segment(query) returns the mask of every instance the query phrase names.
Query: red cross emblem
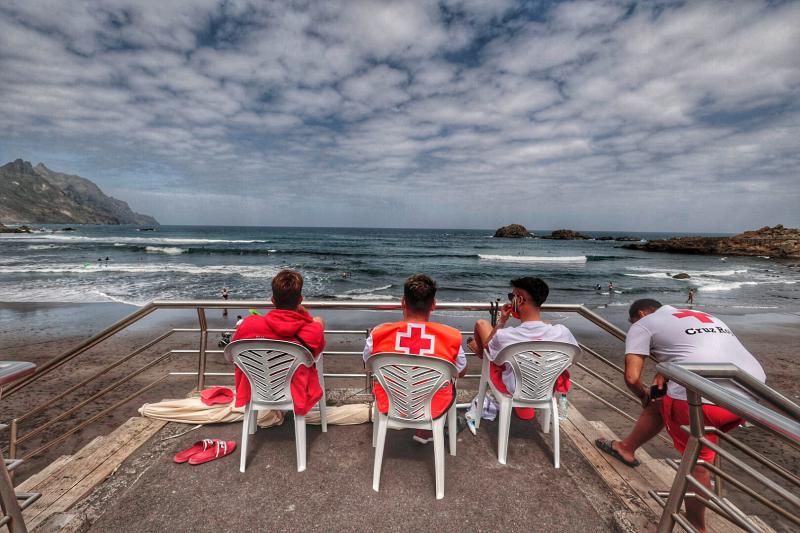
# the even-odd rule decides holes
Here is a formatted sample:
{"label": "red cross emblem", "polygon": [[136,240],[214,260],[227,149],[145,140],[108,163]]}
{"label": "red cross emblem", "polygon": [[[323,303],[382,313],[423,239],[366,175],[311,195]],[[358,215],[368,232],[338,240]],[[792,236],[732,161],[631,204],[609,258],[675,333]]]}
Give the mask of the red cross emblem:
{"label": "red cross emblem", "polygon": [[691,317],[698,319],[702,323],[713,323],[713,318],[709,315],[701,312],[688,310],[682,310],[676,313],[672,315],[680,319],[682,318]]}
{"label": "red cross emblem", "polygon": [[401,353],[419,355],[430,355],[434,354],[435,337],[426,333],[424,324],[416,324],[408,323],[406,333],[399,333],[396,337],[396,343],[395,350]]}

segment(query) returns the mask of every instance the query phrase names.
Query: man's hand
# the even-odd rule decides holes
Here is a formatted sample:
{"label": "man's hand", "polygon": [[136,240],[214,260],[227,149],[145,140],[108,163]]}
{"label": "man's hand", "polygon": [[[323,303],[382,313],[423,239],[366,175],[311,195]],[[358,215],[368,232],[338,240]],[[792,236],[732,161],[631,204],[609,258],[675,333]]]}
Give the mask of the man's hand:
{"label": "man's hand", "polygon": [[512,308],[512,304],[508,303],[503,305],[500,311],[500,315],[497,322],[497,327],[500,328],[504,327],[511,315],[513,309]]}
{"label": "man's hand", "polygon": [[660,390],[664,389],[665,385],[666,387],[667,380],[664,376],[659,373],[658,373],[654,376],[652,384],[658,388]]}
{"label": "man's hand", "polygon": [[642,407],[645,408],[650,404],[651,400],[650,392],[649,391],[645,391],[643,396],[640,397]]}

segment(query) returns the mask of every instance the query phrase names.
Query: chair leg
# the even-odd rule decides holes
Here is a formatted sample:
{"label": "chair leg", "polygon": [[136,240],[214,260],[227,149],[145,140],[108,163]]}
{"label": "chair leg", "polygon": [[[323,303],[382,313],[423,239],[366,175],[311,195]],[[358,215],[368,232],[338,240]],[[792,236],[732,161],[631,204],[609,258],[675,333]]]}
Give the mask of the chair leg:
{"label": "chair leg", "polygon": [[455,401],[453,404],[449,410],[447,416],[448,432],[449,450],[450,456],[456,456],[457,426],[457,411]]}
{"label": "chair leg", "polygon": [[479,429],[482,416],[489,376],[489,362],[487,354],[484,353],[484,356],[482,364],[481,376],[479,384],[477,399],[477,418],[475,421],[475,427]]}
{"label": "chair leg", "polygon": [[432,427],[434,442],[435,466],[435,470],[436,500],[444,498],[444,478],[445,464],[444,441],[444,418],[442,417],[433,422]]}
{"label": "chair leg", "polygon": [[498,461],[502,464],[506,464],[509,435],[511,418],[512,402],[510,398],[503,396],[499,400],[500,407],[499,412],[498,448]]}
{"label": "chair leg", "polygon": [[243,418],[242,433],[240,452],[240,472],[244,473],[246,469],[247,449],[250,432],[251,414],[253,410],[251,404],[247,404]]}
{"label": "chair leg", "polygon": [[388,424],[388,416],[379,413],[377,420],[376,418],[373,425],[378,427],[374,435],[376,441],[373,474],[373,490],[378,492],[379,490],[382,462]]}
{"label": "chair leg", "polygon": [[320,413],[321,427],[322,433],[327,432],[326,403],[326,393],[324,377],[323,355],[320,355],[316,363],[316,364],[320,386],[322,390],[322,397],[320,400],[318,405]]}
{"label": "chair leg", "polygon": [[373,402],[373,411],[372,415],[373,427],[373,435],[372,444],[375,448],[377,443],[378,437],[378,425],[379,413],[377,405],[377,402]]}
{"label": "chair leg", "polygon": [[294,418],[296,443],[297,467],[297,472],[303,472],[306,468],[306,429],[305,416],[299,416],[295,414]]}
{"label": "chair leg", "polygon": [[548,408],[543,408],[539,411],[542,413],[542,419],[541,423],[542,431],[546,434],[550,432],[550,427],[553,416],[552,415],[552,408],[550,407]]}
{"label": "chair leg", "polygon": [[249,430],[249,434],[251,435],[255,434],[258,428],[257,422],[259,413],[260,411],[256,409],[250,409]]}
{"label": "chair leg", "polygon": [[553,398],[553,404],[554,408],[553,415],[553,437],[554,459],[554,465],[556,469],[560,468],[560,423],[558,414],[557,401]]}

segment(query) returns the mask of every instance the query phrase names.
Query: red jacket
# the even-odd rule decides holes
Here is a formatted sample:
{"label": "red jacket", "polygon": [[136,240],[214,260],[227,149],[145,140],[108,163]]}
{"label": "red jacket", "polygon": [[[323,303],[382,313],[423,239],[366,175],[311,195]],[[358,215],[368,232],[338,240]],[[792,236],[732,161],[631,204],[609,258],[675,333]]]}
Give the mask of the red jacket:
{"label": "red jacket", "polygon": [[[231,340],[252,339],[264,339],[288,341],[303,345],[316,357],[322,352],[325,346],[324,331],[321,324],[314,321],[307,311],[300,312],[292,310],[274,309],[264,316],[252,315],[245,318],[233,335]],[[299,366],[292,379],[291,388],[295,414],[303,416],[323,397],[315,365],[311,367]],[[235,370],[236,408],[246,405],[251,399],[250,382],[237,366]]]}

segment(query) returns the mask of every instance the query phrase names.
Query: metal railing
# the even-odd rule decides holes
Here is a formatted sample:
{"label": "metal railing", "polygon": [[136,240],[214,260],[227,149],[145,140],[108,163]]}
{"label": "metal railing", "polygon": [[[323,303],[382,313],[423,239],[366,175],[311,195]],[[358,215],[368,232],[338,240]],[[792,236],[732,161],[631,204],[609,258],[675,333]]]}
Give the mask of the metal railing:
{"label": "metal railing", "polygon": [[[20,456],[19,446],[28,443],[37,436],[44,436],[46,431],[78,415],[81,410],[162,363],[174,364],[177,357],[196,356],[196,371],[192,372],[172,370],[91,416],[21,455],[25,459],[35,456],[64,441],[72,435],[170,378],[195,376],[197,390],[204,388],[207,377],[230,375],[226,372],[207,372],[207,357],[223,351],[208,348],[210,334],[231,330],[208,327],[207,311],[212,310],[261,308],[270,310],[274,305],[265,301],[152,301],[96,334],[40,366],[34,374],[13,384],[2,393],[4,398],[11,396],[55,371],[159,310],[187,310],[196,312],[198,328],[174,328],[159,335],[79,381],[10,420],[8,454],[12,458]],[[68,395],[80,393],[111,372],[173,337],[188,334],[196,337],[196,349],[169,349],[61,412],[43,421],[35,418],[54,408],[61,407]],[[353,302],[309,301],[303,304],[309,310],[332,311],[401,311],[400,302]],[[584,306],[577,304],[545,304],[543,312],[575,313],[619,340],[625,340],[625,332]],[[498,302],[478,303],[437,302],[437,311],[487,312],[494,321],[499,309]],[[636,405],[640,401],[581,361],[575,364],[591,378],[600,382]],[[573,378],[576,387],[602,402],[630,421],[635,418],[599,394],[593,392]],[[588,346],[582,346],[586,354],[617,373],[622,373],[623,369]],[[370,376],[365,370],[358,373],[325,373],[326,378],[364,378],[365,390],[369,390]],[[366,336],[369,330],[326,330],[326,336],[359,334]],[[341,351],[325,350],[324,357],[361,355],[361,351]],[[23,425],[34,423],[34,427],[23,434]],[[477,379],[480,374],[467,374],[466,378]]]}
{"label": "metal railing", "polygon": [[[670,380],[686,387],[689,407],[689,425],[682,428],[690,434],[681,462],[668,461],[677,471],[671,490],[667,492],[651,491],[651,495],[665,508],[657,530],[662,533],[671,532],[676,524],[691,532],[697,531],[680,510],[684,498],[693,497],[709,509],[746,531],[753,532],[763,531],[759,526],[728,498],[724,497],[718,487],[722,480],[765,506],[796,527],[800,525],[800,498],[763,472],[770,472],[795,489],[800,488],[800,477],[774,462],[740,440],[712,426],[705,426],[703,407],[704,399],[739,416],[747,422],[787,442],[796,450],[800,449],[800,406],[732,364],[689,364],[661,363],[655,369]],[[748,477],[748,481],[742,481],[732,469],[722,468],[720,462],[708,463],[698,458],[704,445]],[[698,466],[714,474],[718,486],[713,490],[700,483],[693,473]],[[710,434],[739,452],[759,465],[754,467],[742,458],[709,439]],[[743,396],[719,385],[711,380],[726,380],[749,396]],[[690,484],[695,493],[687,494]],[[751,479],[761,486],[755,489]],[[778,496],[770,499],[767,494]]]}

